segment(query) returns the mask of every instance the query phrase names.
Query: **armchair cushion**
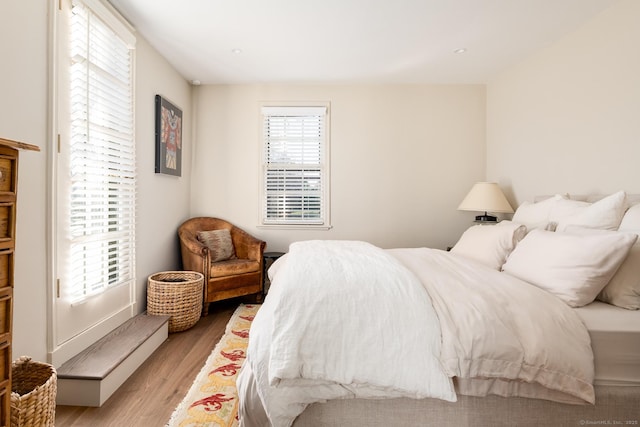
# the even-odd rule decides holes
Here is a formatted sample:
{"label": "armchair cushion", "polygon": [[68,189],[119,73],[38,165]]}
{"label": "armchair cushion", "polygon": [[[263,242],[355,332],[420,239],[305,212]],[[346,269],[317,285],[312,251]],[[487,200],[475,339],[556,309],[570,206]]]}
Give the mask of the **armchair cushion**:
{"label": "armchair cushion", "polygon": [[235,258],[235,253],[230,231],[227,229],[220,229],[216,230],[198,231],[197,236],[198,240],[208,247],[211,255],[211,263],[214,263]]}
{"label": "armchair cushion", "polygon": [[232,259],[215,263],[211,263],[210,270],[210,278],[217,278],[255,272],[260,272],[260,262],[246,259]]}

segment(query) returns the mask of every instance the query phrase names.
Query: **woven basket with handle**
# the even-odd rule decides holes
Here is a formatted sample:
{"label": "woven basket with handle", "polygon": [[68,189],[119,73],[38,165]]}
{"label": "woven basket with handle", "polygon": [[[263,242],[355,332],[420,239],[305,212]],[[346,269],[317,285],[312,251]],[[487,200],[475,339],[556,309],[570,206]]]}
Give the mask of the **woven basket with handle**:
{"label": "woven basket with handle", "polygon": [[10,418],[12,427],[54,426],[57,388],[57,374],[55,368],[50,364],[32,361],[29,356],[23,356],[12,363],[12,385]]}
{"label": "woven basket with handle", "polygon": [[203,296],[203,284],[204,276],[200,273],[192,271],[166,271],[153,274],[148,278],[147,297],[147,313],[151,315],[170,315],[168,329],[169,333],[182,331],[190,328],[195,325],[201,316]]}

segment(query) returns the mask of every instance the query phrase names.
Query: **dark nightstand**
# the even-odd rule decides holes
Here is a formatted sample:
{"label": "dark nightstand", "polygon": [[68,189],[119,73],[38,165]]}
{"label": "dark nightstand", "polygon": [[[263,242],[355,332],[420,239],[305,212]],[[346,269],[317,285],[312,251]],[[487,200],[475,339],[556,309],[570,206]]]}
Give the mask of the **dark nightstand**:
{"label": "dark nightstand", "polygon": [[270,286],[270,282],[267,275],[267,271],[270,266],[278,259],[286,253],[282,252],[264,252],[263,255],[263,296],[266,296]]}

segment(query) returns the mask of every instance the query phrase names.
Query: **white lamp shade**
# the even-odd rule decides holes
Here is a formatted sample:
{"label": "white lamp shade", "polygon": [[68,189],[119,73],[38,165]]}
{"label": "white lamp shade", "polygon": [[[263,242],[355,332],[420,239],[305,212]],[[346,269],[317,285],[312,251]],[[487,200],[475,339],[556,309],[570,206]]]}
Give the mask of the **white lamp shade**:
{"label": "white lamp shade", "polygon": [[500,213],[513,213],[513,210],[497,183],[489,182],[479,182],[475,184],[459,206],[458,210],[487,212]]}

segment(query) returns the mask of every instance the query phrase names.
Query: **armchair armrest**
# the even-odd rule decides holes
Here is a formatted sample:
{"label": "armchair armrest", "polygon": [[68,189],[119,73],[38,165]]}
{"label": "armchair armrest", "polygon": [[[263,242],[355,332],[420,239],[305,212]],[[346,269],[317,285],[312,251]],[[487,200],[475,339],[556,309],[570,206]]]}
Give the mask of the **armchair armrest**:
{"label": "armchair armrest", "polygon": [[196,239],[191,237],[192,236],[188,236],[180,235],[181,246],[187,250],[195,255],[201,256],[205,256],[209,250],[203,243]]}
{"label": "armchair armrest", "polygon": [[183,269],[202,273],[208,282],[210,271],[209,273],[210,258],[209,249],[188,232],[180,232],[179,237],[182,257]]}
{"label": "armchair armrest", "polygon": [[262,257],[266,244],[267,243],[255,237],[236,227],[231,228],[231,234],[237,258],[247,259],[262,262]]}

